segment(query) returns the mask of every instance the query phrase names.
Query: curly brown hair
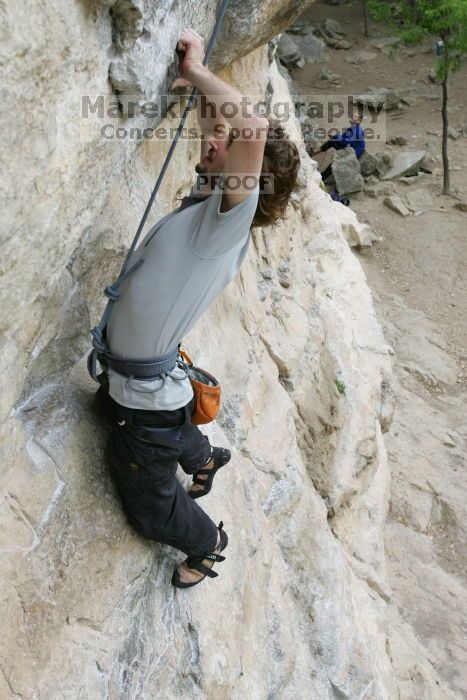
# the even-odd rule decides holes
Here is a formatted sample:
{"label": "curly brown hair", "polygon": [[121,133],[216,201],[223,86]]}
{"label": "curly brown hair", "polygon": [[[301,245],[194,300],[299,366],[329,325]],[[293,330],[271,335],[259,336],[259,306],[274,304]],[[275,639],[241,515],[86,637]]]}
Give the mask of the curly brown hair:
{"label": "curly brown hair", "polygon": [[[269,126],[267,138],[265,145],[260,180],[260,189],[265,190],[260,193],[257,207],[251,228],[276,224],[281,220],[285,219],[286,208],[292,194],[297,189],[297,179],[300,166],[300,158],[297,146],[289,137],[279,121],[268,117]],[[269,186],[263,187],[266,182],[270,183],[272,191],[268,192]]]}

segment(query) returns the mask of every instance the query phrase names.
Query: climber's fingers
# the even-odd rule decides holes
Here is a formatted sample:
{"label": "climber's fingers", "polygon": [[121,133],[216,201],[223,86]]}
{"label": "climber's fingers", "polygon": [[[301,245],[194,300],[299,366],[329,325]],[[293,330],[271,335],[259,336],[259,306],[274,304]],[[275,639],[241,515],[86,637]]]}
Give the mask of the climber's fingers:
{"label": "climber's fingers", "polygon": [[184,27],[182,31],[182,37],[185,32],[187,35],[191,35],[194,38],[198,39],[199,43],[203,44],[204,41],[200,34],[197,31],[190,27]]}
{"label": "climber's fingers", "polygon": [[181,34],[180,39],[185,45],[185,50],[189,52],[194,54],[198,54],[202,59],[204,56],[204,51],[203,40],[201,36],[194,30],[188,27],[184,27]]}
{"label": "climber's fingers", "polygon": [[193,87],[192,83],[188,80],[181,78],[177,78],[173,80],[172,81],[170,86],[173,90],[173,88],[178,87]]}
{"label": "climber's fingers", "polygon": [[179,73],[181,78],[190,82],[186,83],[178,83],[179,86],[191,84],[191,70],[203,64],[204,56],[204,52],[203,41],[199,34],[190,28],[184,27],[177,42],[176,51],[179,57]]}
{"label": "climber's fingers", "polygon": [[192,33],[196,36],[197,36],[201,43],[202,45],[204,42],[203,38],[196,30],[192,29],[191,29]]}

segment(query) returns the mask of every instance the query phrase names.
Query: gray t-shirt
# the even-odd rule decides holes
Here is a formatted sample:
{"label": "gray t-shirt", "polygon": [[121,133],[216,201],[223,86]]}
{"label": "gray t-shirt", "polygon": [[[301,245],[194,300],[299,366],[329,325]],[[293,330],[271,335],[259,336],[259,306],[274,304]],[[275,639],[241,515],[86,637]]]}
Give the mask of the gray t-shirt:
{"label": "gray t-shirt", "polygon": [[[238,272],[248,250],[251,224],[258,204],[259,188],[258,183],[253,191],[241,202],[226,212],[220,212],[222,192],[219,184],[208,197],[184,208],[180,207],[162,218],[153,226],[131,257],[130,265],[144,257],[144,264],[121,284],[119,300],[114,307],[107,329],[107,338],[111,352],[125,358],[147,358],[164,355],[175,348],[205,310],[225,288]],[[170,376],[155,380],[131,380],[109,369],[109,391],[113,399],[123,405],[133,408],[151,410],[174,410],[188,403],[193,395],[191,382],[178,367]]]}

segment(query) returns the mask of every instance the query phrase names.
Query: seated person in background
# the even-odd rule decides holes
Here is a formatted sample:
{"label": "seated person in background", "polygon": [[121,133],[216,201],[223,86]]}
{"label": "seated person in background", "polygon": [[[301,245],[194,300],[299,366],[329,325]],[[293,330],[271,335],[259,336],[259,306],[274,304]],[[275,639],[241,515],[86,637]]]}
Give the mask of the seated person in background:
{"label": "seated person in background", "polygon": [[[360,125],[363,116],[355,109],[350,120],[350,126],[345,128],[341,134],[336,134],[332,135],[328,132],[330,139],[323,144],[319,149],[313,151],[312,156],[320,152],[326,152],[329,148],[342,149],[351,146],[359,159],[365,150],[365,144],[364,131]],[[321,173],[323,181],[329,177],[332,173],[332,163]]]}

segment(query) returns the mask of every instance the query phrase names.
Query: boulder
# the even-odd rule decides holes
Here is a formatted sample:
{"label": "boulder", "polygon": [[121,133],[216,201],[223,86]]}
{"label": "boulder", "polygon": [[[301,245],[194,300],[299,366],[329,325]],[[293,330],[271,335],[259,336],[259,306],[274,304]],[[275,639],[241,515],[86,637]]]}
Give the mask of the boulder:
{"label": "boulder", "polygon": [[325,40],[328,46],[338,50],[347,50],[351,49],[352,45],[349,41],[343,39],[331,38],[326,38]]}
{"label": "boulder", "polygon": [[314,63],[321,60],[326,46],[325,41],[321,38],[313,33],[312,29],[310,28],[305,35],[294,35],[294,41],[301,57],[308,63]]}
{"label": "boulder", "polygon": [[370,88],[368,92],[357,95],[354,98],[355,102],[363,106],[367,106],[374,109],[378,109],[381,106],[386,111],[398,108],[400,97],[392,88]]}
{"label": "boulder", "polygon": [[329,67],[325,65],[322,68],[319,76],[321,80],[325,80],[331,82],[337,82],[341,79],[340,75],[333,72]]}
{"label": "boulder", "polygon": [[456,140],[460,137],[461,133],[460,131],[451,126],[449,126],[448,129],[448,137],[454,140]]}
{"label": "boulder", "polygon": [[378,56],[376,53],[363,50],[352,53],[345,58],[346,62],[352,64],[358,65],[374,59]]}
{"label": "boulder", "polygon": [[342,29],[342,25],[336,20],[330,18],[326,18],[320,25],[320,29],[324,35],[330,38],[339,38],[345,35],[345,31]]}
{"label": "boulder", "polygon": [[463,212],[467,212],[467,202],[461,201],[462,202],[457,202],[453,205],[454,207],[455,208]]}
{"label": "boulder", "polygon": [[[380,181],[378,177],[374,174],[365,177],[365,183],[366,187],[374,186],[375,185],[379,184]],[[361,158],[359,159],[360,163],[360,167],[361,165]]]}
{"label": "boulder", "polygon": [[332,168],[332,172],[337,191],[343,195],[361,191],[365,185],[360,170],[360,165],[355,153],[354,149],[350,147],[345,147],[347,148],[336,151],[333,159]]}
{"label": "boulder", "polygon": [[396,195],[391,195],[384,198],[384,203],[386,206],[399,214],[404,217],[410,215],[410,210],[406,206],[400,197]]}
{"label": "boulder", "polygon": [[417,103],[417,99],[415,96],[411,95],[401,96],[400,102],[405,105],[410,106],[415,106]]}
{"label": "boulder", "polygon": [[417,212],[419,213],[433,207],[433,200],[430,194],[426,190],[420,189],[411,191],[405,195],[404,199],[407,206],[413,213]]}
{"label": "boulder", "polygon": [[408,151],[397,155],[394,160],[392,167],[382,176],[382,179],[387,180],[391,180],[396,179],[402,176],[406,176],[415,175],[419,170],[426,153],[424,149],[423,151]]}
{"label": "boulder", "polygon": [[359,159],[360,168],[362,176],[367,177],[373,174],[377,169],[377,161],[375,157],[365,150]]}
{"label": "boulder", "polygon": [[377,197],[387,196],[392,194],[392,188],[390,183],[383,183],[378,181],[376,185],[373,181],[364,187],[364,193],[373,198],[379,198]]}
{"label": "boulder", "polygon": [[368,42],[371,47],[376,49],[382,52],[384,49],[391,48],[398,45],[402,41],[397,37],[382,37],[371,40]]}
{"label": "boulder", "polygon": [[301,67],[304,65],[304,61],[299,52],[298,46],[292,37],[285,33],[284,32],[281,36],[277,45],[277,54],[282,65],[287,69]]}
{"label": "boulder", "polygon": [[376,170],[380,177],[384,176],[390,170],[392,166],[394,161],[394,157],[392,153],[388,151],[383,151],[381,152],[377,152],[374,157],[376,161]]}
{"label": "boulder", "polygon": [[302,21],[298,20],[293,24],[286,29],[286,32],[292,34],[302,35],[306,34],[309,30],[309,25],[308,25]]}
{"label": "boulder", "polygon": [[407,145],[407,141],[406,137],[402,136],[395,136],[388,139],[387,143],[391,145],[400,146],[405,146]]}

